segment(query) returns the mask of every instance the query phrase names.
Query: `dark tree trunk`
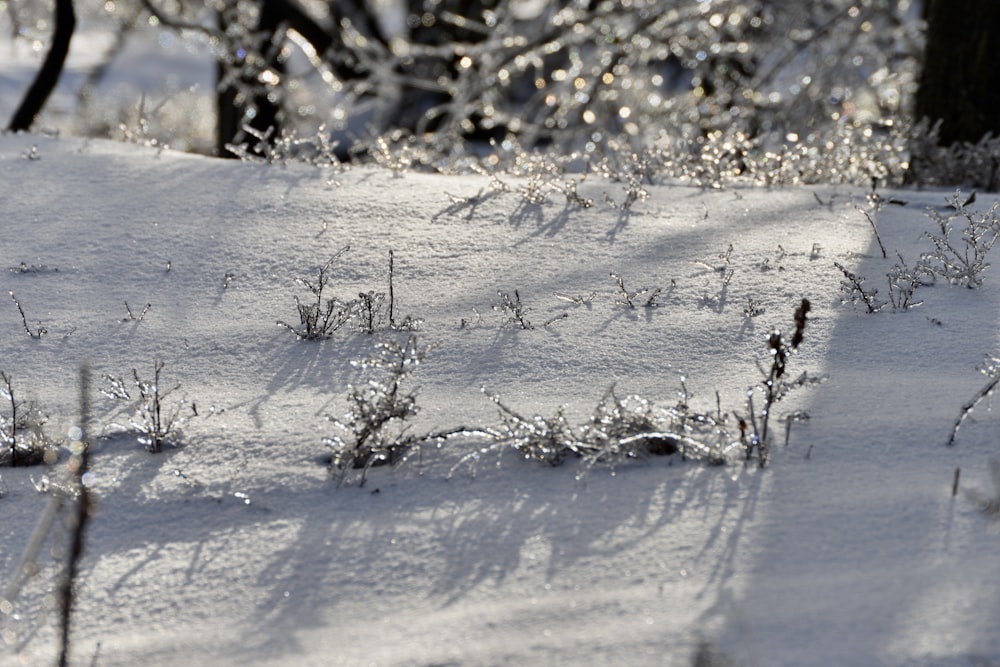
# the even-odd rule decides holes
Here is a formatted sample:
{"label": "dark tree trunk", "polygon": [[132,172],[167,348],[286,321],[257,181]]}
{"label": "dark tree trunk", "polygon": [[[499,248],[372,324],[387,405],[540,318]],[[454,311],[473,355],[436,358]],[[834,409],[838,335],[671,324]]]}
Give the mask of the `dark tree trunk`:
{"label": "dark tree trunk", "polygon": [[926,43],[922,75],[916,101],[916,118],[927,118],[932,122],[941,121],[939,140],[942,145],[950,145],[956,142],[978,142],[988,131],[1000,136],[1000,62],[997,55],[996,35],[1000,34],[1000,3],[996,0],[925,0],[924,15],[927,21]]}
{"label": "dark tree trunk", "polygon": [[72,0],[57,0],[55,8],[55,26],[50,49],[39,72],[9,124],[7,129],[11,131],[26,131],[31,127],[60,78],[76,23],[76,19]]}

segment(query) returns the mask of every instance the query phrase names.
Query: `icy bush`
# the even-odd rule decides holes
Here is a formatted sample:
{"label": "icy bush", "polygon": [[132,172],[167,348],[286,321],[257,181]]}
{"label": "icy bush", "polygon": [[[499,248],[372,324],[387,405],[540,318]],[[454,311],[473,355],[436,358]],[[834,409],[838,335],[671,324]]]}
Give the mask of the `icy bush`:
{"label": "icy bush", "polygon": [[842,303],[851,303],[854,307],[863,306],[866,312],[871,313],[880,312],[888,306],[894,311],[904,311],[921,305],[922,301],[915,300],[914,293],[918,288],[929,284],[928,270],[920,264],[913,268],[909,267],[901,254],[897,252],[897,261],[886,274],[888,289],[888,301],[880,300],[878,288],[866,286],[867,279],[863,276],[854,273],[838,262],[834,262],[834,266],[840,271],[844,278],[841,282]]}
{"label": "icy bush", "polygon": [[[773,183],[809,178],[859,181],[886,175],[879,156],[915,87],[922,43],[918,12],[913,3],[834,0],[807,3],[753,0],[678,0],[623,2],[483,2],[386,0],[378,3],[308,3],[303,14],[281,6],[277,18],[258,2],[242,0],[208,8],[206,2],[170,3],[123,0],[105,6],[102,15],[122,31],[147,22],[196,42],[210,42],[221,71],[216,91],[227,91],[246,127],[232,147],[245,158],[284,161],[291,136],[308,136],[325,125],[322,134],[357,141],[337,149],[337,157],[366,156],[399,171],[418,163],[453,165],[494,140],[551,152],[582,157],[587,163],[620,162],[648,150],[660,151],[666,172],[685,172],[704,183],[719,183],[733,174],[750,174]],[[47,13],[18,13],[19,38],[41,40],[45,37]],[[299,50],[307,67],[291,67],[290,51]],[[273,116],[276,125],[270,135],[259,119]],[[319,155],[335,155],[322,140],[317,145]],[[855,138],[849,142],[832,137],[843,130]]]}
{"label": "icy bush", "polygon": [[919,266],[913,269],[909,268],[901,254],[897,251],[897,263],[893,265],[887,274],[888,284],[888,294],[890,303],[894,311],[901,311],[920,306],[923,302],[914,300],[914,293],[916,289],[927,284]]}
{"label": "icy bush", "polygon": [[643,460],[652,455],[665,456],[678,454],[684,458],[705,461],[712,464],[722,464],[738,444],[734,444],[725,429],[722,416],[694,413],[688,409],[686,388],[681,393],[682,400],[672,409],[660,409],[651,402],[638,396],[619,397],[611,387],[603,396],[586,422],[574,428],[559,408],[551,418],[538,415],[526,416],[505,404],[496,393],[488,396],[498,407],[501,422],[498,427],[479,429],[475,434],[486,439],[484,444],[476,444],[474,450],[462,457],[453,470],[466,465],[474,472],[482,456],[493,453],[500,457],[504,452],[513,451],[523,459],[557,466],[572,458],[581,460],[580,475],[598,465],[613,467],[629,461]]}
{"label": "icy bush", "polygon": [[679,454],[684,458],[705,461],[712,464],[723,464],[732,445],[725,429],[723,416],[692,412],[688,406],[689,396],[682,377],[678,403],[671,408],[665,410],[638,396],[618,397],[612,389],[608,390],[596,407],[587,423],[581,428],[582,440],[586,445],[582,453],[585,469],[600,464],[613,466],[634,459],[643,459],[651,455],[660,456]]}
{"label": "icy bush", "polygon": [[[987,211],[973,211],[970,207],[974,200],[974,194],[964,201],[958,191],[948,203],[954,211],[944,214],[932,208],[926,213],[938,228],[937,232],[929,232],[924,235],[933,245],[933,251],[921,254],[920,268],[932,275],[939,276],[953,284],[963,285],[971,289],[981,287],[983,283],[982,275],[990,265],[986,261],[986,256],[1000,237],[1000,219],[997,214],[1000,204],[994,203]],[[960,222],[956,231],[955,220]]]}
{"label": "icy bush", "polygon": [[975,189],[993,192],[1000,190],[1000,137],[986,135],[977,143],[960,142],[944,147],[939,145],[939,134],[940,122],[933,127],[923,120],[912,130],[909,145],[911,156],[906,182],[926,186],[941,186],[960,184]]}
{"label": "icy bush", "polygon": [[347,480],[351,470],[361,470],[359,485],[365,485],[369,468],[401,462],[414,450],[429,442],[438,442],[465,432],[465,429],[419,434],[408,433],[412,420],[419,412],[416,389],[407,389],[403,387],[434,346],[420,346],[416,336],[411,334],[402,344],[392,339],[381,339],[376,344],[376,356],[353,363],[371,375],[362,385],[350,385],[348,396],[348,411],[333,422],[340,432],[324,440],[332,450],[329,472],[342,484]]}
{"label": "icy bush", "polygon": [[334,262],[351,248],[346,245],[318,269],[318,278],[314,281],[302,278],[296,281],[308,289],[313,296],[313,300],[303,303],[296,295],[295,300],[299,318],[299,326],[294,326],[279,320],[277,324],[291,330],[299,339],[312,340],[329,337],[336,331],[349,322],[352,317],[353,303],[335,297],[323,296],[330,278],[329,271]]}
{"label": "icy bush", "polygon": [[137,370],[133,368],[131,379],[126,381],[123,377],[105,376],[106,386],[101,389],[101,393],[110,398],[128,402],[132,413],[129,418],[128,427],[138,434],[138,440],[149,453],[159,453],[165,445],[175,444],[180,438],[180,425],[184,422],[179,413],[184,402],[180,401],[172,407],[166,406],[164,402],[170,394],[180,387],[180,383],[165,389],[160,384],[164,361],[155,361],[153,369],[153,377],[151,381],[140,378]]}
{"label": "icy bush", "polygon": [[868,313],[875,313],[881,310],[887,303],[878,299],[878,289],[865,287],[866,278],[854,273],[838,262],[834,262],[834,266],[841,272],[844,277],[840,284],[842,293],[841,302],[850,303],[855,306],[863,305]]}
{"label": "icy bush", "polygon": [[301,136],[293,130],[283,129],[276,138],[273,127],[261,132],[248,125],[242,128],[247,137],[243,143],[227,144],[227,149],[243,161],[286,165],[293,162],[303,162],[336,172],[344,171],[345,166],[337,155],[338,142],[332,139],[326,125],[320,125],[312,136]]}
{"label": "icy bush", "polygon": [[34,403],[24,403],[16,398],[11,378],[6,372],[0,371],[0,397],[8,403],[10,415],[0,412],[0,466],[20,467],[50,463],[55,460],[56,446],[45,434],[43,428],[47,418]]}

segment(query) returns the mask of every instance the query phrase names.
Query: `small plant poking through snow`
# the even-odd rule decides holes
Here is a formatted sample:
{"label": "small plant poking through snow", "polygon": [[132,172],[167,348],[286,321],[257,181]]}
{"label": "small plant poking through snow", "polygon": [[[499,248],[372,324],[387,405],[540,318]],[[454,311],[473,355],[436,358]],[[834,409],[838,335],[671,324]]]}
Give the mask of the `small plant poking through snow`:
{"label": "small plant poking through snow", "polygon": [[124,304],[127,313],[127,317],[120,319],[122,323],[133,321],[138,323],[141,322],[151,307],[150,303],[146,304],[137,315],[133,311],[126,300]]}
{"label": "small plant poking through snow", "polygon": [[[921,255],[920,267],[930,274],[939,276],[951,283],[965,286],[971,289],[981,287],[983,283],[982,273],[989,267],[985,257],[1000,237],[1000,221],[997,214],[1000,204],[994,203],[988,210],[976,212],[969,209],[974,199],[974,195],[962,202],[960,193],[956,191],[949,203],[955,212],[947,215],[930,208],[927,215],[937,224],[938,233],[926,233],[925,237],[933,244],[935,250]],[[956,219],[963,220],[959,239],[955,238],[956,226],[952,223]]]}
{"label": "small plant poking through snow", "polygon": [[510,326],[525,330],[535,329],[527,317],[527,313],[530,309],[524,306],[521,302],[519,292],[515,290],[512,298],[509,293],[498,290],[497,294],[499,301],[491,307],[493,310],[501,313],[506,318],[501,326],[506,327]]}
{"label": "small plant poking through snow", "polygon": [[346,325],[352,326],[362,333],[372,334],[385,328],[398,331],[410,331],[418,329],[423,320],[407,316],[401,321],[396,320],[394,297],[394,251],[389,251],[388,293],[372,290],[359,293],[356,299],[343,299],[330,295],[327,287],[330,279],[329,270],[335,261],[349,250],[351,246],[345,246],[320,268],[316,282],[303,279],[297,281],[311,291],[315,299],[305,303],[295,298],[300,321],[299,326],[294,326],[279,320],[277,324],[291,330],[299,339],[312,340],[327,338]]}
{"label": "small plant poking through snow", "polygon": [[850,303],[854,305],[863,304],[868,313],[875,313],[881,310],[887,303],[878,299],[878,288],[866,288],[864,283],[867,279],[854,273],[838,262],[834,262],[834,266],[842,273],[845,279],[841,281],[841,290],[843,294],[840,300],[844,303]]}
{"label": "small plant poking through snow", "polygon": [[350,249],[349,244],[333,255],[319,270],[317,279],[313,281],[302,279],[296,280],[312,293],[313,299],[303,304],[296,295],[295,300],[300,322],[297,327],[279,320],[277,324],[290,330],[300,339],[313,340],[331,337],[334,332],[349,322],[352,316],[352,304],[330,296],[328,291],[325,299],[324,294],[330,278],[329,271],[334,262]]}
{"label": "small plant poking through snow", "polygon": [[907,202],[893,198],[885,198],[878,194],[877,190],[878,180],[875,176],[871,178],[871,189],[867,196],[868,208],[863,208],[856,206],[857,210],[863,214],[868,221],[873,230],[875,237],[880,249],[883,259],[887,259],[887,254],[874,218],[886,205],[890,204],[901,205],[905,206]]}
{"label": "small plant poking through snow", "polygon": [[978,370],[988,378],[987,382],[972,399],[963,405],[954,423],[947,445],[952,447],[955,443],[959,429],[980,402],[992,395],[1000,381],[1000,357],[987,355],[986,360]]}
{"label": "small plant poking through snow", "polygon": [[47,329],[40,325],[35,331],[32,331],[28,324],[24,311],[19,301],[12,290],[8,291],[10,297],[15,305],[21,318],[23,327],[26,333],[33,338],[40,338],[47,333]]}
{"label": "small plant poking through snow", "polygon": [[[655,288],[650,292],[649,288],[643,288],[636,291],[630,291],[625,287],[624,280],[618,273],[611,272],[610,276],[616,282],[617,290],[615,303],[618,305],[624,305],[633,310],[639,306],[649,308],[653,308],[658,305],[657,300],[660,296],[662,292],[662,288]],[[639,297],[646,295],[648,293],[650,295],[646,298],[640,301]]]}
{"label": "small plant poking through snow", "polygon": [[[748,392],[749,416],[749,423],[744,419],[740,419],[741,440],[748,461],[755,453],[762,468],[767,462],[770,446],[769,422],[775,403],[781,399],[793,388],[819,381],[810,377],[804,372],[794,380],[787,381],[787,365],[790,357],[804,339],[804,332],[811,305],[807,299],[803,299],[794,314],[795,330],[790,341],[785,339],[780,330],[773,330],[768,339],[768,349],[771,360],[770,367],[766,369],[762,367],[763,381]],[[755,412],[753,398],[755,393],[763,394],[764,405],[759,413]]]}
{"label": "small plant poking through snow", "polygon": [[622,212],[630,211],[635,202],[644,200],[650,195],[644,188],[642,183],[650,181],[653,168],[650,159],[633,154],[627,159],[627,164],[617,176],[622,182],[622,188],[624,192],[624,198],[618,202],[605,192],[605,201],[613,208]]}
{"label": "small plant poking through snow", "polygon": [[10,415],[0,412],[0,466],[16,467],[37,465],[52,462],[56,451],[55,446],[46,436],[42,428],[48,418],[32,403],[24,404],[16,399],[11,378],[6,372],[0,371],[0,397],[9,403]]}
{"label": "small plant poking through snow", "polygon": [[412,317],[408,315],[404,317],[402,321],[397,321],[395,311],[394,269],[394,253],[390,248],[389,253],[388,292],[388,316],[390,328],[397,331],[412,331],[418,329],[422,323],[421,319]]}
{"label": "small plant poking through snow", "polygon": [[897,256],[898,262],[887,272],[889,298],[893,311],[907,310],[919,306],[924,302],[914,300],[914,293],[917,288],[926,285],[921,277],[919,269],[910,269],[901,255],[897,250]]}
{"label": "small plant poking through snow", "polygon": [[163,361],[155,361],[152,381],[142,380],[136,369],[132,369],[132,379],[128,381],[121,377],[105,376],[106,386],[100,390],[106,396],[113,399],[127,401],[132,404],[133,413],[129,419],[128,425],[139,434],[138,440],[151,453],[160,453],[165,445],[174,443],[179,436],[179,426],[183,420],[179,417],[182,401],[168,409],[164,404],[165,399],[181,386],[178,384],[164,390],[160,384]]}
{"label": "small plant poking through snow", "polygon": [[348,397],[348,411],[334,423],[343,433],[326,439],[325,443],[333,449],[330,465],[330,474],[338,478],[338,484],[344,484],[350,470],[362,470],[359,485],[365,485],[369,468],[402,462],[409,453],[429,441],[440,441],[464,432],[464,429],[419,435],[408,435],[409,421],[419,413],[416,389],[404,389],[403,385],[426,357],[433,346],[420,347],[416,335],[410,335],[403,344],[390,340],[380,340],[376,345],[378,355],[353,364],[375,372],[375,376],[360,386],[350,386]]}

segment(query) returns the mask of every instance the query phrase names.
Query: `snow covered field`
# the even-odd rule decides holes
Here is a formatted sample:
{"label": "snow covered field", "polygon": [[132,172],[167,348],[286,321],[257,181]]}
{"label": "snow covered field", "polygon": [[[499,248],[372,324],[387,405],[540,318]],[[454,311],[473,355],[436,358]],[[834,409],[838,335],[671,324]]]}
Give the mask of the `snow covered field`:
{"label": "snow covered field", "polygon": [[[989,269],[978,291],[939,283],[918,290],[919,308],[870,314],[842,302],[840,263],[880,289],[898,250],[910,265],[929,248],[926,206],[944,207],[951,191],[882,192],[907,202],[882,209],[876,222],[891,259],[884,260],[864,215],[865,191],[845,187],[697,189],[679,184],[648,185],[649,196],[624,213],[604,201],[625,199],[621,184],[587,178],[578,190],[595,205],[587,210],[552,192],[541,206],[524,201],[517,178],[501,176],[512,192],[491,192],[488,178],[355,169],[336,175],[305,166],[265,167],[94,140],[0,137],[2,289],[13,291],[38,339],[27,335],[14,302],[0,307],[0,363],[19,395],[48,413],[47,434],[61,439],[76,419],[77,369],[84,361],[92,368],[94,441],[90,486],[98,501],[81,563],[73,631],[73,664],[120,665],[991,665],[1000,664],[1000,532],[964,491],[994,494],[988,461],[997,455],[997,420],[981,406],[946,447],[957,411],[986,383],[975,367],[997,349],[1000,275]],[[348,243],[352,248],[332,265],[330,290],[343,296],[388,288],[388,251],[393,250],[395,312],[422,319],[418,340],[436,346],[412,376],[421,409],[410,432],[497,425],[499,418],[483,387],[526,416],[564,409],[570,424],[583,424],[609,386],[671,408],[684,377],[694,409],[715,413],[717,395],[731,431],[766,358],[771,328],[791,331],[793,310],[804,297],[813,303],[804,339],[789,368],[827,379],[776,404],[772,458],[765,468],[735,460],[720,468],[668,457],[582,472],[575,460],[556,468],[489,453],[472,472],[456,463],[478,443],[457,438],[395,468],[372,468],[367,484],[336,486],[323,462],[351,383],[365,382],[364,371],[351,363],[371,356],[380,337],[343,329],[324,341],[301,341],[276,321],[297,322],[294,298],[309,296],[300,284]],[[150,377],[157,359],[185,417],[179,446],[154,455],[112,425],[126,422],[123,406],[98,394],[104,375]],[[52,596],[57,563],[46,548],[32,577],[0,618],[0,664],[51,664],[58,647]],[[0,574],[6,587],[47,500],[34,483],[58,468],[1,469]],[[497,291],[519,295],[534,329],[506,326]],[[623,306],[612,271],[632,290],[662,288],[654,308]],[[793,425],[787,448],[779,418],[800,409],[810,417]],[[961,468],[960,494],[951,495],[955,469]],[[975,210],[987,209],[991,200],[980,192]]]}

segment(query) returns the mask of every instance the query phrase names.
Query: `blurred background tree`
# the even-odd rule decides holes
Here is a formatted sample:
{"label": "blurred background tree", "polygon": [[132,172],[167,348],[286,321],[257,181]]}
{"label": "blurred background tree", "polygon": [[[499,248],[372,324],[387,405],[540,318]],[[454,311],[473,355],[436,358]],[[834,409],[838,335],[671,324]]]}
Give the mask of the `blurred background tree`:
{"label": "blurred background tree", "polygon": [[1000,70],[993,40],[1000,32],[1000,3],[990,0],[924,0],[924,14],[927,24],[925,53],[916,104],[916,117],[940,122],[939,139],[944,146],[960,141],[976,143],[988,133],[1000,135]]}
{"label": "blurred background tree", "polygon": [[[597,160],[627,151],[693,149],[711,144],[736,166],[748,150],[787,152],[804,144],[820,151],[831,135],[857,130],[864,141],[876,141],[923,117],[943,120],[935,142],[973,141],[997,127],[995,69],[990,67],[986,40],[999,20],[1000,5],[990,0],[810,0],[334,0],[106,0],[102,15],[115,22],[119,45],[91,75],[89,84],[109,72],[130,35],[155,30],[207,48],[216,63],[213,153],[226,156],[259,156],[291,133],[337,143],[340,158],[364,157],[376,143],[419,145],[424,154],[450,160],[481,153],[491,143]],[[44,31],[49,0],[9,0],[4,6],[18,39]]]}

